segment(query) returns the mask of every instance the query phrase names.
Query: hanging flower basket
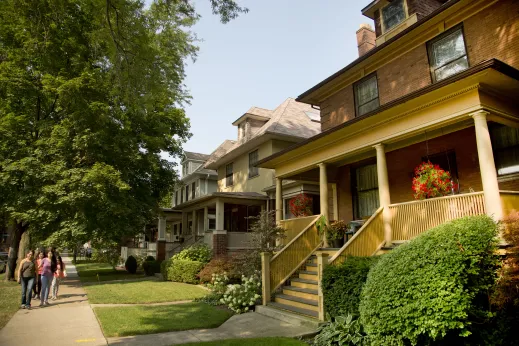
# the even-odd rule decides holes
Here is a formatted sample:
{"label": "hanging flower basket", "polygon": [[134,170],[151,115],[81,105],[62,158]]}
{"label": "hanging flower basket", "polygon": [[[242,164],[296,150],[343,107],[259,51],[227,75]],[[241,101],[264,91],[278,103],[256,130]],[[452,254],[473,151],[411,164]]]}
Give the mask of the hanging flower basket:
{"label": "hanging flower basket", "polygon": [[296,217],[303,217],[312,215],[312,198],[305,194],[300,194],[290,200],[289,205],[289,209],[292,214]]}
{"label": "hanging flower basket", "polygon": [[440,168],[439,165],[434,165],[430,162],[424,162],[415,168],[414,172],[415,176],[412,182],[412,187],[415,199],[420,200],[437,197],[445,196],[453,193],[457,188],[457,184],[453,182],[450,174],[451,173]]}

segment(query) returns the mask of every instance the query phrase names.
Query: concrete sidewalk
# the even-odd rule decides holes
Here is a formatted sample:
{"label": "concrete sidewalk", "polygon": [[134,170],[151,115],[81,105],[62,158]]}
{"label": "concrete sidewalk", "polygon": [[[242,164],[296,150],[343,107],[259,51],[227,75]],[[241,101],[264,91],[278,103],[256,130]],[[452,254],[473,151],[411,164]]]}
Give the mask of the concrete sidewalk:
{"label": "concrete sidewalk", "polygon": [[193,330],[144,335],[125,337],[119,337],[107,338],[109,345],[130,345],[157,346],[178,345],[188,343],[206,341],[212,341],[230,339],[244,338],[244,345],[246,345],[246,338],[271,337],[295,337],[309,334],[316,331],[308,327],[300,326],[295,325],[262,315],[257,313],[252,312],[233,316],[218,328]]}
{"label": "concrete sidewalk", "polygon": [[0,345],[7,346],[23,345],[27,346],[40,345],[65,346],[79,344],[89,346],[106,345],[107,343],[95,316],[88,302],[86,294],[79,281],[76,269],[69,257],[63,257],[67,272],[68,278],[65,278],[60,287],[59,294],[60,299],[51,302],[51,306],[38,308],[39,300],[35,300],[31,302],[33,309],[29,310],[20,309],[0,332]]}

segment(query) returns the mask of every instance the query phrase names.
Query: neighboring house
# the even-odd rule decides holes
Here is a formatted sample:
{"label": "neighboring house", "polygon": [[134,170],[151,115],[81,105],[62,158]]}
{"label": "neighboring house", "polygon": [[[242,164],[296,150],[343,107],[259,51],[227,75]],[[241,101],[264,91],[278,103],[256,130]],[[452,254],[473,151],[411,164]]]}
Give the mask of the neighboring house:
{"label": "neighboring house", "polygon": [[[320,203],[320,213],[330,219],[338,213],[338,218],[347,222],[357,220],[365,225],[340,249],[325,250],[331,256],[330,263],[340,263],[348,255],[369,256],[411,239],[425,230],[447,221],[469,215],[488,214],[498,221],[513,208],[519,209],[519,34],[519,8],[516,0],[374,0],[361,11],[364,15],[374,20],[375,30],[364,24],[357,32],[359,58],[300,95],[296,101],[321,108],[321,133],[260,160],[257,166],[275,170],[279,197],[283,194],[283,180],[320,182],[320,199],[328,202],[330,182],[336,184],[332,211],[327,203]],[[320,272],[317,265],[321,252],[314,252],[323,245],[315,230],[315,217],[304,223],[284,222],[297,237],[271,260],[265,259],[264,303],[277,309],[288,310],[323,319],[324,314],[317,290]],[[459,186],[450,196],[414,202],[411,186],[414,168],[427,159],[450,173]],[[276,207],[278,222],[284,219],[280,202]],[[314,253],[319,254],[312,264],[301,266]],[[270,294],[275,294],[274,302],[270,300]]]}
{"label": "neighboring house", "polygon": [[[319,112],[310,106],[289,98],[274,110],[270,110],[254,107],[250,109],[232,124],[237,127],[237,141],[225,140],[210,156],[186,152],[186,159],[182,162],[183,170],[182,185],[174,191],[173,210],[182,213],[182,221],[173,224],[173,234],[178,236],[184,241],[182,247],[204,238],[204,242],[213,248],[214,254],[220,254],[247,249],[249,240],[251,217],[258,216],[261,210],[275,208],[275,201],[269,201],[269,193],[265,190],[274,185],[273,170],[256,168],[256,163],[262,159],[317,134],[320,130]],[[298,191],[308,190],[310,185],[298,183]],[[316,189],[312,188],[309,192],[315,193]],[[274,198],[274,193],[270,193],[270,197]],[[179,251],[180,247],[172,251]]]}

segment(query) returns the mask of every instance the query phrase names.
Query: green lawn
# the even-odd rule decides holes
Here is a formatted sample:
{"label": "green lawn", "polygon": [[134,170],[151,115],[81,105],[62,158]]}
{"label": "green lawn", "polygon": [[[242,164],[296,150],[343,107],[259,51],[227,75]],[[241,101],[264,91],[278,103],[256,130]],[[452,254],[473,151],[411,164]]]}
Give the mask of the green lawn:
{"label": "green lawn", "polygon": [[266,338],[244,339],[238,339],[222,340],[210,342],[190,343],[183,345],[188,345],[195,346],[193,345],[208,346],[241,346],[245,345],[250,346],[296,346],[309,345],[305,343],[305,342],[289,338],[275,337],[277,338]]}
{"label": "green lawn", "polygon": [[140,281],[136,282],[130,282],[110,283],[84,286],[91,304],[126,304],[149,303],[156,303],[186,300],[190,300],[208,295],[210,292],[202,288],[195,285],[174,282],[154,281]]}
{"label": "green lawn", "polygon": [[175,305],[157,306],[103,307],[94,309],[102,328],[103,332],[106,337],[126,336],[133,335],[206,328],[214,328],[219,326],[233,315],[229,310],[211,306],[204,303],[188,303]]}
{"label": "green lawn", "polygon": [[103,281],[121,280],[136,279],[146,279],[146,276],[144,276],[143,272],[138,272],[135,274],[130,274],[124,270],[115,270],[108,264],[102,263],[83,262],[75,264],[81,282],[85,283]]}
{"label": "green lawn", "polygon": [[0,275],[0,329],[4,327],[14,314],[20,307],[21,303],[21,286],[14,281],[5,282],[5,273]]}

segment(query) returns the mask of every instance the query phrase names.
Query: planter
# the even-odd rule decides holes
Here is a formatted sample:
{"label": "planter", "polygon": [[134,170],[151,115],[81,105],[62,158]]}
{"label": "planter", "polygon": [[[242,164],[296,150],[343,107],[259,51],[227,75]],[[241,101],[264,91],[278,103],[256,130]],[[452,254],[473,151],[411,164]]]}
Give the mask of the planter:
{"label": "planter", "polygon": [[344,244],[344,238],[339,238],[341,239],[337,239],[329,240],[329,245],[333,248],[341,248]]}

